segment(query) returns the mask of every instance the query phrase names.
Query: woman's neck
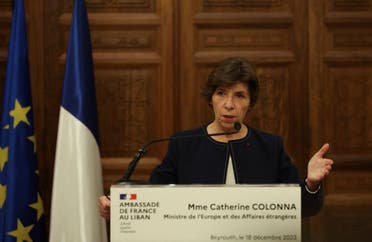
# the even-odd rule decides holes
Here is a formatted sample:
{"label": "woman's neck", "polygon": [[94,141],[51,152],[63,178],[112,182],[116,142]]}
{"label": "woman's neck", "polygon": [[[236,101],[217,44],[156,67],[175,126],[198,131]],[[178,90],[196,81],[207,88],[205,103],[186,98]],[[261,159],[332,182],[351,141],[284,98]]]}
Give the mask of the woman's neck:
{"label": "woman's neck", "polygon": [[[242,124],[241,128],[239,132],[235,134],[227,135],[212,136],[211,138],[219,142],[227,143],[229,141],[240,139],[244,138],[247,134],[248,133],[248,129],[246,125]],[[224,129],[222,128],[214,122],[213,122],[207,126],[207,133],[209,134],[227,132],[231,132],[235,131],[234,128],[230,129]]]}

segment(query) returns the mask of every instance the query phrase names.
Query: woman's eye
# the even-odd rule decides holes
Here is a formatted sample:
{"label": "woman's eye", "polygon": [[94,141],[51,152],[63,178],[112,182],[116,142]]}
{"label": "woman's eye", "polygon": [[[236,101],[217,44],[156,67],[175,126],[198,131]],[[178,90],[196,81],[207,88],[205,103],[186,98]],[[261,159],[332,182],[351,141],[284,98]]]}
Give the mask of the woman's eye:
{"label": "woman's eye", "polygon": [[224,92],[220,90],[217,90],[216,94],[217,92],[217,95],[221,96],[224,95]]}

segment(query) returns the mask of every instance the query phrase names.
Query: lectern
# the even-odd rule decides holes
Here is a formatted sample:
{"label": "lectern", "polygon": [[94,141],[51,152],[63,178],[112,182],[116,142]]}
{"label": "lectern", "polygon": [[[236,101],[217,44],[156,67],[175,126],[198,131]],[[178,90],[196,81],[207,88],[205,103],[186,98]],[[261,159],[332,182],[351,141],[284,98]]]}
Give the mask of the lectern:
{"label": "lectern", "polygon": [[111,190],[111,242],[200,242],[214,241],[223,242],[262,241],[301,241],[301,187],[297,184],[283,185],[112,185]]}

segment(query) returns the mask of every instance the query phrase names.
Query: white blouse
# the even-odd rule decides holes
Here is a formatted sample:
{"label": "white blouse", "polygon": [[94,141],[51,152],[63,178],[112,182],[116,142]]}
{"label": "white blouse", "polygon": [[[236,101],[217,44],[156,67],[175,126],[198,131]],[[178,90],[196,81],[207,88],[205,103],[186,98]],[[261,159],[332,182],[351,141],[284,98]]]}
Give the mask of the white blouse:
{"label": "white blouse", "polygon": [[229,155],[228,165],[227,169],[226,180],[225,184],[236,184],[235,179],[234,168],[233,168],[231,155]]}

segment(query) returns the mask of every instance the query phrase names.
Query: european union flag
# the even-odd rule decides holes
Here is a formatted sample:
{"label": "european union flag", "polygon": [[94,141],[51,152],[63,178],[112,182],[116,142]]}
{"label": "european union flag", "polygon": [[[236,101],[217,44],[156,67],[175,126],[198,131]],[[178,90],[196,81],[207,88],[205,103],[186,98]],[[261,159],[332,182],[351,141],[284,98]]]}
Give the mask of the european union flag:
{"label": "european union flag", "polygon": [[45,219],[42,200],[38,190],[38,176],[36,152],[35,136],[33,128],[33,122],[30,81],[28,60],[26,30],[23,0],[14,0],[11,31],[9,44],[5,85],[3,99],[2,113],[0,123],[0,237],[0,241],[4,242],[35,241],[46,241],[45,226]]}

